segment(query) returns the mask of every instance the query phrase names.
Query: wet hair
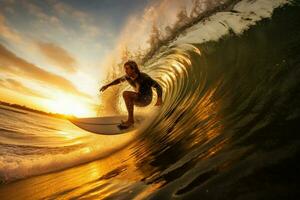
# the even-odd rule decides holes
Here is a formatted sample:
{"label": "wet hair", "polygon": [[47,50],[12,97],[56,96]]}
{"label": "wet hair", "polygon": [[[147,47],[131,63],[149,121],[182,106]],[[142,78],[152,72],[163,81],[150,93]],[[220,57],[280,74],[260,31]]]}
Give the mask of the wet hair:
{"label": "wet hair", "polygon": [[140,71],[136,62],[131,60],[127,61],[124,65],[125,67],[125,65],[129,65],[131,69],[132,69],[138,74],[140,74]]}

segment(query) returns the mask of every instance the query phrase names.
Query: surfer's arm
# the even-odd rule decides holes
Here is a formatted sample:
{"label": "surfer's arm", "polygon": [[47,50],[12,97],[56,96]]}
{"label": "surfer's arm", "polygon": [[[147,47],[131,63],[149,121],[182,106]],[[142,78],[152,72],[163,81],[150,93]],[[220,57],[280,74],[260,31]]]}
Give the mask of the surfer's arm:
{"label": "surfer's arm", "polygon": [[156,90],[157,96],[157,101],[155,105],[158,106],[162,104],[162,88],[156,81],[152,79],[153,83],[152,88],[153,86]]}
{"label": "surfer's arm", "polygon": [[110,83],[106,85],[108,87],[119,84],[120,83],[125,81],[126,80],[125,76],[118,78],[113,81]]}
{"label": "surfer's arm", "polygon": [[113,81],[112,82],[108,84],[103,86],[104,87],[101,87],[100,91],[103,92],[109,87],[115,85],[116,85],[122,82],[126,81],[126,76],[125,76],[118,78]]}

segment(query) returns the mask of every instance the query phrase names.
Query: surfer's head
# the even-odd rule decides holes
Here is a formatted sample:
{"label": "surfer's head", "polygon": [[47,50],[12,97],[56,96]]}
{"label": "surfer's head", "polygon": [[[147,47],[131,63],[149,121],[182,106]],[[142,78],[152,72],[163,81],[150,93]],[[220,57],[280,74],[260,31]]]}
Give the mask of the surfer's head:
{"label": "surfer's head", "polygon": [[140,73],[140,71],[136,62],[134,61],[128,60],[130,61],[128,61],[124,64],[124,68],[127,75],[134,79],[138,77]]}

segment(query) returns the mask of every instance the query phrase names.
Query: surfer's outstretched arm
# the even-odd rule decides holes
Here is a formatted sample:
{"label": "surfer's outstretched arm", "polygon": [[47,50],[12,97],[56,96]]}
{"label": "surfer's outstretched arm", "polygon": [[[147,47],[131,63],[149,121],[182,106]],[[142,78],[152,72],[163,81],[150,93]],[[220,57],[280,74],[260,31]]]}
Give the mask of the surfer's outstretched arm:
{"label": "surfer's outstretched arm", "polygon": [[113,81],[110,83],[101,87],[100,91],[103,92],[109,87],[115,85],[119,84],[120,83],[125,81],[126,79],[124,76],[119,78],[118,78]]}

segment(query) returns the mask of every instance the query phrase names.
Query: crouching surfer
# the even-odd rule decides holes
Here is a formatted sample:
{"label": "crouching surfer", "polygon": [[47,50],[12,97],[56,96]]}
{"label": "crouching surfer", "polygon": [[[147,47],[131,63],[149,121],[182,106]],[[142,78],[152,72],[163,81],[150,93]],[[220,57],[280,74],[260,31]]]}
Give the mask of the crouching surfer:
{"label": "crouching surfer", "polygon": [[123,76],[102,87],[101,87],[100,91],[103,92],[109,87],[113,85],[116,85],[122,82],[127,81],[135,90],[135,92],[131,91],[123,91],[123,98],[125,102],[128,113],[128,117],[127,121],[122,122],[119,126],[120,129],[124,129],[128,128],[134,124],[134,106],[143,107],[147,106],[151,103],[153,94],[152,93],[152,87],[156,88],[157,97],[157,101],[155,106],[160,106],[162,103],[162,89],[160,85],[147,74],[140,71],[136,62],[132,61],[127,61],[124,65],[124,69],[127,74]]}

